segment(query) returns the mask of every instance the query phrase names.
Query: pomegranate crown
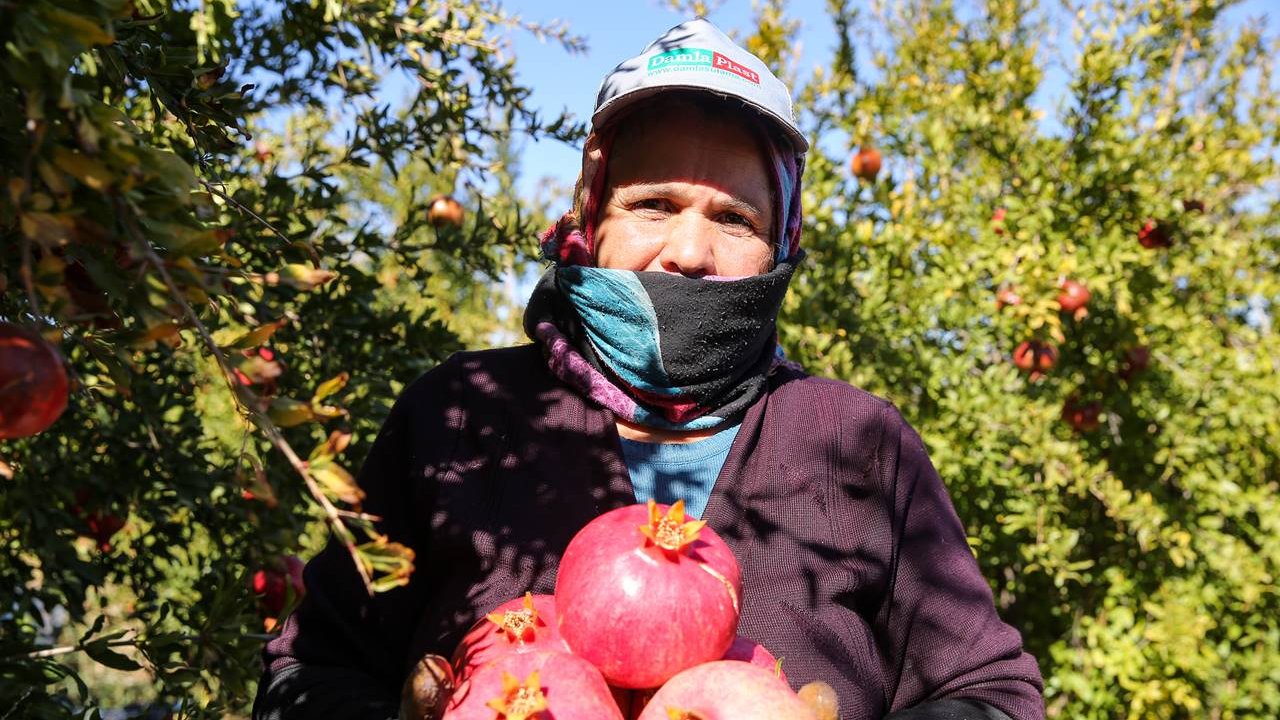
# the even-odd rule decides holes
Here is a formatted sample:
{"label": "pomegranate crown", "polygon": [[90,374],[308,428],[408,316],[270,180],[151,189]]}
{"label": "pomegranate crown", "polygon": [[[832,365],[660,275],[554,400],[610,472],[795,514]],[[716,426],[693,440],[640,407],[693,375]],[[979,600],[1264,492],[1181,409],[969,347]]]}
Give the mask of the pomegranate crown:
{"label": "pomegranate crown", "polygon": [[509,641],[529,642],[536,638],[536,625],[542,623],[534,606],[531,592],[526,592],[523,601],[523,608],[501,612],[494,612],[486,615],[486,619],[495,624],[501,632],[505,633]]}
{"label": "pomegranate crown", "polygon": [[664,517],[653,498],[648,501],[649,522],[639,527],[640,531],[650,542],[668,552],[675,553],[683,551],[697,539],[702,528],[706,525],[706,521],[696,520],[685,521],[684,500],[679,500],[670,507]]}
{"label": "pomegranate crown", "polygon": [[540,684],[539,672],[535,670],[530,673],[523,683],[510,673],[503,672],[503,689],[500,697],[488,702],[487,706],[496,711],[500,717],[509,720],[533,720],[539,717],[540,713],[548,709],[548,705]]}

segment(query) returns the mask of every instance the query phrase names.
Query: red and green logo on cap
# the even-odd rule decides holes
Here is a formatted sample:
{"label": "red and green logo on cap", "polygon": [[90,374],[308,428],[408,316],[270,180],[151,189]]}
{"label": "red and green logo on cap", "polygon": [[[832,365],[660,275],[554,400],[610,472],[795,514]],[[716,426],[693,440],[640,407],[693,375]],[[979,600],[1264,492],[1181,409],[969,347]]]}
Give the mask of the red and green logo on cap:
{"label": "red and green logo on cap", "polygon": [[761,81],[758,73],[732,60],[719,52],[700,48],[676,48],[651,57],[648,62],[647,71],[650,75],[677,71],[709,69],[715,71],[726,72],[756,84]]}

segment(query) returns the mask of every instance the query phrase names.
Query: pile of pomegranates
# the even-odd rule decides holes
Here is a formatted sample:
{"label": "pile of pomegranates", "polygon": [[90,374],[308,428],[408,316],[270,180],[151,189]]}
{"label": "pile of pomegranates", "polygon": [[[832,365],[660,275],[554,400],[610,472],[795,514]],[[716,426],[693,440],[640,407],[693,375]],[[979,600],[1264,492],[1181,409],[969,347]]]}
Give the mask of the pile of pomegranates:
{"label": "pile of pomegranates", "polygon": [[740,570],[730,548],[702,521],[686,518],[681,501],[669,507],[652,502],[615,509],[586,524],[570,542],[561,560],[554,596],[529,594],[498,606],[467,632],[444,672],[433,667],[430,674],[436,679],[428,694],[441,699],[415,716],[454,720],[835,720],[837,704],[830,686],[814,682],[797,694],[788,684],[779,661],[763,646],[736,635],[741,593]]}

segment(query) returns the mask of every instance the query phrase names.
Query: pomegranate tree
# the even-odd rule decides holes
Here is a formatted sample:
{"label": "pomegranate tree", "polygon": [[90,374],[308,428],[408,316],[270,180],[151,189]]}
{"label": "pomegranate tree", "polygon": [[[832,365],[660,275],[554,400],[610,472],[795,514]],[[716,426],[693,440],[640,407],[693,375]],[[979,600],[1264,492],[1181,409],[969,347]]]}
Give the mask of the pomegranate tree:
{"label": "pomegranate tree", "polygon": [[57,351],[34,332],[10,323],[0,323],[0,440],[27,437],[44,431],[62,414],[68,402],[68,382],[61,358]]}
{"label": "pomegranate tree", "polygon": [[623,720],[623,716],[599,671],[585,660],[568,653],[546,650],[507,653],[475,669],[469,678],[462,680],[450,698],[443,716],[444,720],[560,720]]}
{"label": "pomegranate tree", "polygon": [[623,688],[655,688],[686,667],[721,658],[735,639],[741,587],[739,567],[729,547],[701,521],[686,521],[682,501],[668,508],[650,501],[648,506],[634,505],[614,510],[591,521],[571,540],[562,558],[555,594],[560,631],[571,650],[598,667],[610,684]]}
{"label": "pomegranate tree", "polygon": [[638,720],[815,720],[814,712],[787,684],[772,672],[750,663],[735,661],[715,661],[693,667],[676,675],[660,688],[638,716]]}
{"label": "pomegranate tree", "polygon": [[509,652],[524,652],[536,649],[569,652],[568,646],[561,637],[557,626],[554,596],[526,594],[524,598],[509,601],[499,606],[473,626],[457,647],[453,656],[453,667],[461,679],[473,669]]}

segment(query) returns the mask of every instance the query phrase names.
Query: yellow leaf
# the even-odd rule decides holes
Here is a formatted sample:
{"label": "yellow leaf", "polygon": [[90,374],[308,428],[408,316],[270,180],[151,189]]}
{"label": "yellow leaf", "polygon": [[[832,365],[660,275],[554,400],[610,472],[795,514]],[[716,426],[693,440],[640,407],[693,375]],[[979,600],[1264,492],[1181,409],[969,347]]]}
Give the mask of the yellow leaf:
{"label": "yellow leaf", "polygon": [[36,212],[28,212],[21,215],[20,223],[23,235],[43,247],[50,248],[64,245],[70,240],[74,222],[67,216]]}
{"label": "yellow leaf", "polygon": [[318,403],[326,397],[335,393],[342,389],[349,380],[349,373],[344,371],[338,375],[324,382],[317,388],[313,397],[313,403]]}
{"label": "yellow leaf", "polygon": [[255,347],[265,343],[279,329],[287,323],[286,318],[277,321],[265,323],[242,335],[228,345],[227,348],[242,349]]}
{"label": "yellow leaf", "polygon": [[81,153],[71,151],[64,148],[57,148],[54,152],[54,164],[65,172],[95,191],[105,191],[111,187],[114,177],[106,166],[100,160]]}
{"label": "yellow leaf", "polygon": [[324,488],[326,492],[338,500],[350,504],[357,504],[363,499],[364,494],[357,485],[353,476],[339,465],[327,459],[322,459],[310,464],[308,469],[314,480]]}
{"label": "yellow leaf", "polygon": [[306,403],[289,398],[276,398],[272,402],[268,412],[269,418],[277,425],[281,427],[292,427],[312,419],[313,414],[310,406]]}
{"label": "yellow leaf", "polygon": [[278,272],[267,273],[264,278],[268,285],[276,285],[282,282],[303,291],[308,291],[334,280],[339,275],[334,271],[321,268],[313,268],[304,264],[294,263],[283,266]]}
{"label": "yellow leaf", "polygon": [[113,44],[115,40],[110,31],[84,16],[52,7],[46,6],[43,10],[46,17],[54,24],[62,27],[71,37],[88,46]]}

